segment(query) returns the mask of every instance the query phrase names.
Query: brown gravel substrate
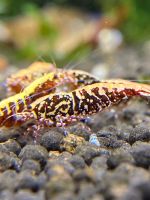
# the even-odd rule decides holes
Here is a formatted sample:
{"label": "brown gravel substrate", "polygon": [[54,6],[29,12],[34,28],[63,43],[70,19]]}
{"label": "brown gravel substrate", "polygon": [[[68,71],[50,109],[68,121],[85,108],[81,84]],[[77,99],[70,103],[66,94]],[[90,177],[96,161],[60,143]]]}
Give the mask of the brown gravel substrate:
{"label": "brown gravel substrate", "polygon": [[[37,143],[35,145],[33,136],[23,136],[24,130],[20,128],[16,130],[12,129],[7,130],[3,129],[0,130],[0,200],[89,200],[149,200],[150,198],[150,109],[150,105],[145,101],[141,101],[138,99],[132,99],[129,104],[121,107],[117,107],[112,110],[107,110],[94,116],[85,124],[80,122],[66,128],[69,134],[67,137],[64,137],[61,129],[54,129],[44,130],[38,138]],[[95,133],[100,144],[100,146],[88,143],[91,133]]]}

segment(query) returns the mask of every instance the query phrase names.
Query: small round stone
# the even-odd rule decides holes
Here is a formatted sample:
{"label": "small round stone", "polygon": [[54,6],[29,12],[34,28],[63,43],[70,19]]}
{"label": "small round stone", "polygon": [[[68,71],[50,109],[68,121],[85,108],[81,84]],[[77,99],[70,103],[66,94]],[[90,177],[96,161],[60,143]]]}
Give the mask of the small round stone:
{"label": "small round stone", "polygon": [[108,158],[107,162],[108,168],[112,169],[116,168],[120,163],[128,162],[126,163],[134,163],[134,160],[130,153],[125,152],[122,152],[118,153],[114,153]]}
{"label": "small round stone", "polygon": [[101,169],[99,168],[107,169],[107,160],[108,158],[107,157],[109,156],[103,155],[99,157],[96,157],[92,160],[91,167],[96,170]]}
{"label": "small round stone", "polygon": [[86,140],[89,140],[89,135],[90,137],[91,132],[90,128],[82,123],[77,122],[79,123],[69,127],[66,127],[67,132],[72,133],[75,135],[82,137]]}
{"label": "small round stone", "polygon": [[10,168],[12,166],[11,157],[6,153],[1,153],[0,151],[0,172],[5,171],[5,170]]}
{"label": "small round stone", "polygon": [[6,148],[10,151],[18,155],[20,153],[21,149],[21,148],[18,142],[12,139],[9,139],[9,140],[4,143],[3,143]]}
{"label": "small round stone", "polygon": [[[84,181],[82,182],[86,181],[84,182],[89,182],[93,181],[94,177],[94,170],[91,168],[84,168],[84,170],[82,169],[78,169],[74,172],[73,177],[76,183],[77,182],[78,183]],[[78,184],[77,186],[79,186]]]}
{"label": "small round stone", "polygon": [[43,188],[45,184],[46,178],[45,176],[39,176],[33,175],[35,174],[30,171],[25,170],[25,171],[20,172],[16,179],[15,183],[13,184],[15,184],[14,188],[15,186],[15,191],[17,191],[21,189],[29,189],[36,192]]}
{"label": "small round stone", "polygon": [[60,144],[62,143],[63,137],[61,133],[54,131],[50,131],[46,133],[42,136],[41,143],[42,147],[43,146],[48,150],[59,150],[60,148]]}
{"label": "small round stone", "polygon": [[63,192],[62,192],[58,194],[54,195],[55,196],[49,199],[53,200],[77,200],[77,199],[74,193],[69,191],[65,191]]}
{"label": "small round stone", "polygon": [[65,160],[65,161],[69,160],[72,156],[72,154],[66,151],[65,151],[61,153],[60,153],[58,157],[59,160]]}
{"label": "small round stone", "polygon": [[19,155],[19,159],[20,157],[23,161],[28,159],[32,159],[37,161],[40,162],[41,165],[45,165],[46,162],[48,157],[48,153],[46,149],[40,145],[26,145],[21,151]]}
{"label": "small round stone", "polygon": [[143,167],[146,168],[150,167],[150,145],[148,144],[144,144],[140,142],[140,143],[135,144],[132,151],[132,155],[135,161],[137,166]]}
{"label": "small round stone", "polygon": [[[62,171],[62,168],[65,174],[65,171],[70,174],[73,174],[75,170],[75,169],[72,164],[65,160],[57,159],[59,160],[49,160],[46,165],[45,167],[45,171],[47,175],[51,176],[53,173],[53,172],[56,173],[56,172],[57,171],[57,172]],[[54,169],[58,169],[56,170]],[[58,166],[60,167],[57,167]]]}
{"label": "small round stone", "polygon": [[13,190],[14,186],[14,182],[16,179],[17,175],[16,171],[12,170],[6,170],[6,171],[0,174],[0,191],[7,189],[11,191]]}
{"label": "small round stone", "polygon": [[0,170],[1,172],[6,170],[10,168],[15,169],[17,171],[19,171],[20,167],[20,161],[14,153],[10,152],[11,153],[7,152],[9,153],[4,152],[0,152]]}
{"label": "small round stone", "polygon": [[69,192],[73,192],[75,188],[74,189],[74,184],[72,179],[68,172],[67,172],[63,166],[58,165],[54,165],[50,170],[51,170],[51,176],[49,178],[50,181],[47,182],[46,189],[46,193],[47,199],[48,199],[54,196],[59,194],[60,193],[64,193],[65,191]]}
{"label": "small round stone", "polygon": [[42,191],[37,193],[34,193],[30,191],[26,190],[21,190],[17,192],[14,196],[13,200],[45,200],[44,193]]}
{"label": "small round stone", "polygon": [[0,143],[0,152],[3,153],[9,153],[9,151],[5,145],[3,144],[5,143]]}
{"label": "small round stone", "polygon": [[139,191],[141,192],[139,193],[141,193],[144,200],[146,200],[150,199],[150,181],[144,181],[146,182],[136,183],[138,184],[134,187]]}
{"label": "small round stone", "polygon": [[6,190],[4,190],[0,192],[0,200],[10,200],[14,199],[13,196],[13,195],[12,191]]}
{"label": "small round stone", "polygon": [[101,147],[108,148],[113,148],[114,149],[119,148],[123,145],[124,141],[120,140],[116,140],[118,139],[114,137],[107,137],[109,138],[105,137],[98,137],[99,141],[101,145]]}
{"label": "small round stone", "polygon": [[118,131],[117,137],[119,140],[123,140],[129,143],[129,138],[131,133],[133,129],[132,127],[122,127],[120,131]]}
{"label": "small round stone", "polygon": [[76,151],[75,153],[80,156],[83,157],[83,158],[87,164],[90,164],[91,163],[93,158],[100,155],[100,151],[99,147],[97,147],[94,145],[89,144],[85,144],[83,145],[77,146]]}
{"label": "small round stone", "polygon": [[96,193],[96,189],[94,185],[91,183],[81,183],[79,188],[79,192],[78,197],[80,199],[91,199],[92,197]]}
{"label": "small round stone", "polygon": [[129,139],[129,143],[132,144],[137,141],[146,141],[146,142],[150,141],[150,127],[148,128],[149,127],[142,125],[140,125],[138,126],[133,129],[132,130],[130,133]]}
{"label": "small round stone", "polygon": [[121,200],[136,200],[134,199],[139,200],[143,200],[142,195],[140,191],[134,188],[131,188],[129,189],[122,195]]}
{"label": "small round stone", "polygon": [[30,170],[36,172],[38,175],[40,173],[41,169],[40,165],[37,161],[33,160],[28,160],[30,159],[26,160],[25,160],[22,165],[21,169],[22,171],[25,170]]}
{"label": "small round stone", "polygon": [[85,167],[85,163],[83,158],[82,157],[77,155],[73,155],[68,161],[77,169],[80,168],[84,168]]}
{"label": "small round stone", "polygon": [[10,128],[8,132],[7,128],[5,131],[5,129],[1,129],[0,132],[0,142],[4,142],[10,139],[11,138],[19,136],[19,131],[11,129]]}

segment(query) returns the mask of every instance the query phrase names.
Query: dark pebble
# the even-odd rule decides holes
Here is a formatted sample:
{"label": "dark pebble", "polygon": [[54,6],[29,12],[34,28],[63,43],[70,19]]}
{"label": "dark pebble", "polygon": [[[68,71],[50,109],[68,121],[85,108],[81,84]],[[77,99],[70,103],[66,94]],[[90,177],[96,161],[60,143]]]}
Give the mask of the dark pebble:
{"label": "dark pebble", "polygon": [[98,194],[93,195],[90,199],[91,200],[104,200],[104,197],[101,195],[97,193]]}
{"label": "dark pebble", "polygon": [[66,180],[68,179],[63,180],[60,176],[58,179],[56,177],[55,180],[51,180],[51,181],[47,183],[46,190],[46,197],[47,199],[51,199],[54,196],[58,195],[60,193],[70,192],[72,193],[74,190],[74,186],[73,182],[70,179]]}
{"label": "dark pebble", "polygon": [[76,169],[80,168],[84,168],[85,167],[85,163],[83,158],[82,157],[77,155],[73,155],[69,160],[69,161]]}
{"label": "dark pebble", "polygon": [[135,161],[137,166],[143,167],[146,168],[150,167],[150,145],[148,144],[139,143],[135,143],[135,144],[132,151],[132,155]]}
{"label": "dark pebble", "polygon": [[147,200],[149,200],[150,198],[150,181],[146,181],[148,182],[142,182],[136,185],[138,186],[134,187],[139,191],[141,192],[142,199]]}
{"label": "dark pebble", "polygon": [[[122,129],[121,131],[119,127],[119,129],[114,126],[110,125],[112,126],[109,126],[105,128],[103,128],[103,130],[98,131],[97,134],[99,141],[101,145],[101,147],[114,148],[112,149],[119,148],[123,145],[124,141],[123,140],[127,141],[125,140],[127,139],[122,136],[126,136],[122,133]],[[129,137],[128,134],[127,137]]]}
{"label": "dark pebble", "polygon": [[103,128],[108,126],[109,123],[110,126],[114,126],[114,125],[116,121],[116,112],[106,112],[108,111],[104,112],[106,111],[99,113],[95,116],[94,115],[94,120],[93,120],[94,122],[92,126],[91,125],[92,130],[97,132],[99,130]]}
{"label": "dark pebble", "polygon": [[68,127],[66,127],[67,132],[70,133],[75,134],[75,135],[83,137],[84,139],[88,141],[91,133],[91,131],[89,127],[82,123],[78,123],[78,124]]}
{"label": "dark pebble", "polygon": [[126,127],[122,127],[120,131],[118,131],[117,136],[117,137],[119,140],[123,140],[127,142],[129,142],[129,138],[131,133],[133,129],[134,128],[129,126],[129,127],[124,126]]}
{"label": "dark pebble", "polygon": [[29,170],[33,171],[37,174],[39,174],[41,170],[40,164],[36,161],[34,160],[25,160],[22,164],[21,168],[22,172],[24,170]]}
{"label": "dark pebble", "polygon": [[125,108],[124,110],[123,108],[123,113],[122,113],[125,120],[131,121],[133,117],[136,113],[138,111],[131,109]]}
{"label": "dark pebble", "polygon": [[77,199],[74,194],[73,192],[65,191],[61,193],[58,193],[60,194],[53,196],[55,197],[49,198],[52,200],[77,200]]}
{"label": "dark pebble", "polygon": [[21,151],[19,155],[19,159],[20,157],[23,161],[28,159],[32,159],[37,161],[41,163],[39,164],[43,165],[41,166],[45,165],[48,157],[48,153],[46,149],[43,147],[39,145],[26,145]]}
{"label": "dark pebble", "polygon": [[58,157],[59,160],[65,160],[65,161],[69,160],[72,156],[72,154],[68,152],[64,151],[65,152],[60,153]]}
{"label": "dark pebble", "polygon": [[111,185],[116,184],[122,183],[129,184],[133,187],[137,186],[139,183],[145,182],[149,180],[150,180],[150,176],[148,171],[146,169],[140,168],[131,164],[127,163],[122,163],[110,173],[110,177],[108,177],[108,180]]}
{"label": "dark pebble", "polygon": [[44,187],[46,181],[46,177],[43,175],[39,176],[33,175],[35,174],[30,171],[26,171],[28,170],[24,171],[23,171],[19,173],[14,184],[15,184],[14,189],[15,187],[15,191],[17,191],[21,189],[29,189],[33,191],[37,191],[42,188]]}
{"label": "dark pebble", "polygon": [[108,156],[102,155],[104,156],[96,157],[92,160],[91,167],[96,170],[101,168],[106,169],[107,169],[107,162]]}
{"label": "dark pebble", "polygon": [[[78,183],[83,181],[88,182],[93,182],[94,176],[94,170],[91,168],[86,168],[83,170],[84,169],[79,169],[74,172],[73,176],[74,180]],[[78,184],[77,186],[79,186]]]}
{"label": "dark pebble", "polygon": [[5,169],[9,169],[11,168],[17,170],[15,171],[19,171],[20,167],[20,161],[15,154],[11,152],[9,153],[4,152],[0,152],[0,170],[1,172],[7,170]]}
{"label": "dark pebble", "polygon": [[[0,191],[7,189],[10,189],[8,190],[12,191],[14,187],[14,183],[16,179],[17,175],[17,173],[13,170],[6,170],[4,173],[0,174]],[[0,193],[1,195],[1,191]]]}
{"label": "dark pebble", "polygon": [[105,180],[104,182],[107,173],[107,169],[101,167],[99,168],[94,168],[96,169],[92,168],[94,170],[93,181],[96,187],[97,188],[99,189],[97,189],[98,191],[101,187],[101,190],[103,190],[102,187],[103,188],[105,184]]}
{"label": "dark pebble", "polygon": [[132,144],[136,142],[137,141],[146,141],[146,142],[150,141],[150,126],[149,128],[145,126],[141,125],[138,126],[132,129],[132,131],[130,133],[129,139],[129,143]]}
{"label": "dark pebble", "polygon": [[[69,174],[73,174],[75,170],[75,169],[71,163],[69,163],[68,161],[65,161],[65,160],[51,160],[47,162],[46,166],[45,166],[45,172],[49,177],[53,176],[53,174],[55,174],[56,173],[57,174],[57,172],[59,173],[59,171],[57,171],[59,168],[57,168],[56,166],[60,166],[60,170],[62,171],[62,168],[63,168],[64,172],[66,171],[67,173],[69,173]],[[55,170],[55,166],[57,170]]]}
{"label": "dark pebble", "polygon": [[20,133],[19,132],[18,130],[9,129],[9,132],[6,128],[6,130],[4,129],[0,129],[0,142],[4,142],[10,139],[10,138],[17,137],[18,137]]}
{"label": "dark pebble", "polygon": [[63,165],[60,165],[60,163],[55,162],[52,164],[53,163],[48,163],[45,168],[45,172],[49,179],[55,176],[56,175],[57,176],[65,174],[63,175],[67,174],[68,177],[69,174],[66,170]]}
{"label": "dark pebble", "polygon": [[66,191],[73,192],[75,188],[74,187],[73,181],[71,177],[68,173],[64,168],[63,166],[58,165],[54,165],[52,169],[51,167],[52,174],[51,172],[51,178],[50,176],[48,183],[47,181],[46,190],[46,197],[49,198],[50,198],[58,194]]}
{"label": "dark pebble", "polygon": [[21,148],[18,142],[12,139],[10,139],[4,143],[3,144],[8,150],[16,154],[17,155],[20,153],[21,149]]}
{"label": "dark pebble", "polygon": [[30,191],[26,190],[21,190],[17,192],[14,196],[13,200],[45,200],[44,193],[42,191],[37,193],[34,193]]}
{"label": "dark pebble", "polygon": [[85,144],[83,145],[77,146],[75,153],[80,156],[83,157],[83,158],[87,164],[91,164],[93,158],[100,155],[100,149],[94,145],[89,144]]}
{"label": "dark pebble", "polygon": [[96,192],[96,190],[95,186],[91,183],[82,183],[81,182],[80,187],[78,194],[78,199],[86,200],[90,199],[89,200],[93,197]]}
{"label": "dark pebble", "polygon": [[117,153],[113,153],[112,156],[111,154],[107,161],[108,168],[113,169],[115,168],[122,163],[126,162],[129,163],[133,164],[134,162],[134,160],[131,154],[126,152],[121,152]]}
{"label": "dark pebble", "polygon": [[[100,179],[100,182],[96,184],[97,190],[98,191],[102,194],[103,194],[105,199],[117,199],[121,200],[123,196],[125,196],[126,193],[129,187],[132,187],[130,183],[131,183],[133,178],[139,176],[141,180],[140,174],[137,174],[138,170],[138,168],[133,166],[133,165],[126,163],[121,163],[120,165],[113,170],[108,171],[104,173],[102,177],[104,179]],[[145,172],[141,174],[145,176]],[[134,174],[135,172],[135,176]]]}
{"label": "dark pebble", "polygon": [[[25,145],[29,144],[33,144],[34,143],[34,139],[35,139],[32,134],[28,135],[30,134],[26,135],[24,135],[24,132],[27,130],[23,130],[23,132],[22,130],[19,136],[19,137],[16,138],[16,140],[20,145],[22,149]],[[36,143],[36,140],[35,141]]]}
{"label": "dark pebble", "polygon": [[75,169],[73,165],[67,161],[60,161],[59,164],[60,165],[64,167],[64,168],[70,175],[74,173]]}
{"label": "dark pebble", "polygon": [[48,150],[60,150],[60,144],[61,144],[63,139],[63,135],[59,132],[55,131],[50,131],[46,133],[42,136],[41,143],[42,147],[43,146]]}
{"label": "dark pebble", "polygon": [[134,188],[131,188],[129,189],[124,193],[120,199],[121,200],[143,200],[142,195],[140,191]]}
{"label": "dark pebble", "polygon": [[1,191],[0,194],[0,200],[14,200],[13,195],[13,193],[12,192],[8,190],[3,190],[5,191]]}
{"label": "dark pebble", "polygon": [[101,130],[97,132],[97,136],[100,137],[111,138],[109,137],[117,138],[118,129],[117,131],[116,128],[115,128],[111,126],[109,128],[102,130]]}
{"label": "dark pebble", "polygon": [[5,145],[3,144],[5,143],[0,143],[0,152],[3,153],[9,153],[9,151]]}
{"label": "dark pebble", "polygon": [[115,148],[119,148],[123,145],[124,141],[120,140],[118,140],[114,137],[98,137],[99,143],[100,141],[100,146],[103,147],[117,149]]}
{"label": "dark pebble", "polygon": [[144,124],[145,128],[146,126],[145,127],[146,123],[149,127],[150,121],[150,117],[147,116],[142,114],[143,113],[139,113],[133,117],[132,122],[132,123],[134,127],[140,124]]}
{"label": "dark pebble", "polygon": [[10,168],[12,165],[11,157],[6,153],[1,153],[0,151],[0,172],[6,171],[5,170]]}

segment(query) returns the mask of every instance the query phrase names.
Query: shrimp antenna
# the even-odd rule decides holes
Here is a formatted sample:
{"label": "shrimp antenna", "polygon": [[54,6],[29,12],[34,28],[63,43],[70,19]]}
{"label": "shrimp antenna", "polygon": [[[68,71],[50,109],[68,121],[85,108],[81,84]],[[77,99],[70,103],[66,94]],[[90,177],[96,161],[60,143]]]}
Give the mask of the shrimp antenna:
{"label": "shrimp antenna", "polygon": [[[81,64],[83,65],[86,60],[93,57],[95,54],[96,53],[100,51],[100,48],[98,48],[96,49],[91,52],[90,52],[86,55],[81,58],[80,61],[79,61],[76,63],[72,65],[70,65],[71,63],[72,62],[73,62],[73,58],[72,61],[70,61],[68,65],[67,63],[67,67],[64,68],[67,69],[75,69],[76,67],[77,66]],[[79,51],[78,54],[76,56],[80,53]]]}

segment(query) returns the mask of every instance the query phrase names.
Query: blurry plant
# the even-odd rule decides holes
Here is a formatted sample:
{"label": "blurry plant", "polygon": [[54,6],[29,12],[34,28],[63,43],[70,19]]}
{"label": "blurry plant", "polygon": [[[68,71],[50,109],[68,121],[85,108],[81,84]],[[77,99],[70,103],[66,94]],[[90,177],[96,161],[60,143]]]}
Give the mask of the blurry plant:
{"label": "blurry plant", "polygon": [[40,14],[39,19],[40,26],[39,29],[40,29],[39,32],[39,36],[42,37],[43,37],[50,40],[52,42],[53,42],[58,38],[56,37],[60,34],[59,33],[55,25],[54,24],[50,24],[50,23],[44,16],[43,18]]}
{"label": "blurry plant", "polygon": [[42,13],[41,13],[39,9],[32,9],[25,11],[26,15],[34,15],[34,16],[38,22],[38,33],[37,31],[34,39],[32,38],[24,45],[17,50],[17,58],[20,59],[38,59],[36,58],[40,55],[43,57],[47,57],[53,50],[55,42],[56,41],[58,36],[59,36],[59,32],[56,27],[55,24],[50,23],[47,19],[45,15]]}
{"label": "blurry plant", "polygon": [[33,0],[29,1],[31,0],[0,0],[0,16],[6,18],[6,17],[10,17],[18,15],[22,13],[26,13],[27,11],[27,13],[35,11],[39,7],[37,3]]}
{"label": "blurry plant", "polygon": [[125,22],[126,23],[122,24],[121,29],[124,33],[126,37],[127,41],[132,42],[142,42],[145,40],[146,40],[150,39],[150,28],[149,24],[150,18],[150,2],[149,0],[145,0],[144,2],[141,0],[132,1],[134,2],[130,1],[132,2],[132,6],[131,6],[128,18]]}
{"label": "blurry plant", "polygon": [[21,58],[26,59],[33,59],[31,58],[35,59],[37,57],[38,53],[36,46],[37,42],[35,41],[31,41],[27,43],[27,45],[22,48],[18,50],[16,50],[16,54],[18,59],[23,59]]}
{"label": "blurry plant", "polygon": [[99,2],[101,5],[105,14],[107,14],[113,18],[114,17],[120,12],[121,15],[120,16],[124,17],[123,21],[120,25],[119,27],[122,32],[124,35],[125,40],[128,42],[133,42],[131,43],[138,42],[142,42],[146,40],[150,39],[150,28],[149,24],[150,18],[150,1],[148,0],[144,0],[144,2],[141,0],[125,0],[127,1],[121,0],[107,0]]}
{"label": "blurry plant", "polygon": [[29,11],[35,9],[33,8],[37,8],[45,6],[47,4],[56,3],[54,4],[62,6],[66,5],[79,7],[83,10],[99,11],[99,6],[98,8],[99,0],[75,0],[77,1],[71,0],[0,0],[0,16],[4,16],[9,17],[7,16],[12,16],[20,14],[25,11]]}
{"label": "blurry plant", "polygon": [[81,59],[91,51],[92,45],[90,44],[80,44],[64,56],[58,55],[55,51],[55,43],[59,37],[60,32],[57,27],[53,22],[48,21],[45,15],[41,12],[40,8],[48,4],[54,3],[61,6],[69,5],[78,7],[83,10],[87,10],[94,13],[102,11],[104,17],[107,16],[113,21],[114,19],[119,18],[115,21],[117,21],[116,26],[123,34],[125,39],[128,43],[132,43],[143,42],[146,40],[150,39],[150,28],[149,24],[150,18],[150,0],[144,0],[144,2],[141,0],[107,0],[103,1],[99,0],[75,0],[77,1],[71,0],[0,0],[0,17],[6,18],[21,14],[26,15],[31,15],[38,19],[39,28],[35,37],[28,41],[25,45],[18,49],[14,49],[14,53],[17,59],[25,59],[34,60],[38,59],[39,55],[44,59],[48,61],[52,61],[52,57],[57,63],[66,64],[69,60],[73,61],[74,60]]}
{"label": "blurry plant", "polygon": [[[69,5],[79,7],[80,9],[94,11],[98,11],[98,12],[102,9],[104,13],[104,15],[107,14],[112,17],[112,18],[116,16],[118,12],[122,13],[120,17],[125,17],[119,27],[120,29],[123,33],[127,42],[142,42],[148,39],[150,39],[150,28],[149,24],[150,18],[150,1],[148,0],[125,0],[127,1],[121,0],[107,0],[103,1],[99,0],[82,0],[84,1],[79,0],[73,1],[75,0],[0,0],[0,16],[8,17],[9,16],[17,15],[23,12],[23,13],[28,12],[34,13],[34,10],[35,12],[37,8],[44,6],[49,3],[49,4],[54,3],[57,5],[62,5],[60,6]],[[46,26],[48,25],[44,24],[45,28],[48,30]]]}
{"label": "blurry plant", "polygon": [[58,60],[61,65],[65,65],[69,62],[67,61],[71,62],[70,61],[73,63],[75,61],[80,60],[86,56],[90,53],[92,49],[91,45],[83,43],[81,44],[68,54],[65,56],[66,57],[62,59],[64,60],[59,59],[61,60]]}
{"label": "blurry plant", "polygon": [[52,49],[51,49],[47,51],[43,51],[43,53],[40,49],[39,52],[36,48],[36,42],[33,41],[29,43],[25,47],[20,50],[16,52],[17,58],[18,59],[22,59],[20,60],[27,58],[25,59],[34,60],[41,59],[48,62],[56,62],[57,65],[61,67],[62,66],[64,66],[68,64],[68,62],[74,63],[76,61],[81,59],[90,53],[91,49],[90,45],[86,44],[80,44],[79,46],[69,53],[64,57],[60,57],[56,54],[54,53]]}

